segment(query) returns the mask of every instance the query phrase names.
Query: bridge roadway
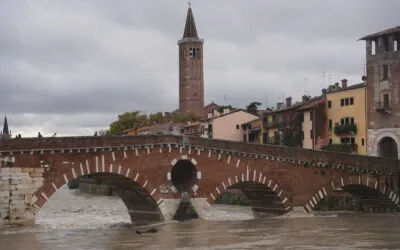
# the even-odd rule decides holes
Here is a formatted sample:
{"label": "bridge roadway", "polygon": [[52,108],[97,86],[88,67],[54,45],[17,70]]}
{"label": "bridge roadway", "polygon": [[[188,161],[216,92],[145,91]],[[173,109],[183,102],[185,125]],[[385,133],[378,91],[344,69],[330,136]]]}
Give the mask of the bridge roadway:
{"label": "bridge roadway", "polygon": [[210,139],[164,135],[153,136],[73,137],[12,139],[0,141],[0,222],[8,224],[29,224],[34,222],[34,216],[56,190],[72,179],[85,175],[100,176],[103,181],[112,185],[126,205],[133,222],[145,221],[159,221],[172,219],[180,204],[181,193],[187,193],[193,206],[200,216],[208,206],[213,204],[228,188],[240,189],[247,198],[256,214],[266,213],[283,214],[298,206],[304,207],[304,211],[308,213],[319,207],[320,201],[338,190],[343,190],[355,196],[367,211],[398,210],[399,161],[374,157],[327,152],[267,145],[261,145]]}

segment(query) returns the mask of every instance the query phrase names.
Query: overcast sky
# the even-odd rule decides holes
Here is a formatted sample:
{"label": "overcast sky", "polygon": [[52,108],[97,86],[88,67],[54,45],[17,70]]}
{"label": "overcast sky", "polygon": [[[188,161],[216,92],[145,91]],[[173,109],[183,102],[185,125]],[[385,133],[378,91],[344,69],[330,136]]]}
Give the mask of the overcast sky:
{"label": "overcast sky", "polygon": [[[187,10],[186,0],[117,0],[1,0],[0,5],[0,115],[7,114],[13,134],[20,133],[24,136],[34,136],[39,130],[46,136],[56,132],[60,135],[92,135],[95,130],[107,127],[123,111],[141,110],[146,112],[171,111],[178,107],[178,50],[177,41],[182,37]],[[319,95],[329,82],[333,83],[345,78],[352,84],[359,83],[364,72],[365,42],[356,40],[361,37],[399,24],[400,1],[394,0],[343,1],[339,0],[326,1],[208,0],[192,0],[192,6],[199,36],[205,40],[204,51],[205,103],[213,101],[220,105],[229,104],[241,108],[253,101],[263,102],[263,107],[272,106],[284,97],[293,96],[294,101],[299,100],[302,94]]]}

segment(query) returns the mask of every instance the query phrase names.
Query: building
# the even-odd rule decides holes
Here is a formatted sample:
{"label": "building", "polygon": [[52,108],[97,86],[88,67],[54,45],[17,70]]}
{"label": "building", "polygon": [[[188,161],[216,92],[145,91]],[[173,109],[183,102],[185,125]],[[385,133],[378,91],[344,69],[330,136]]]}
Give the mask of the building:
{"label": "building", "polygon": [[395,158],[399,158],[400,134],[400,95],[400,52],[399,48],[400,34],[400,25],[371,35],[366,36],[360,39],[366,41],[366,61],[367,75],[366,82],[367,104],[368,150],[368,154],[376,156]]}
{"label": "building", "polygon": [[338,83],[334,85],[329,86],[326,93],[327,105],[328,133],[329,131],[329,145],[324,149],[331,149],[335,151],[340,151],[350,153],[367,154],[366,138],[367,134],[366,121],[366,85],[363,83],[357,84],[350,86],[347,85],[347,80],[343,78],[341,87]]}
{"label": "building", "polygon": [[219,110],[220,106],[216,104],[212,101],[212,102],[205,106],[204,109],[204,113],[203,117],[206,118],[207,118],[208,113],[212,113],[215,110]]}
{"label": "building", "polygon": [[187,14],[185,27],[182,39],[178,41],[179,49],[179,107],[180,115],[184,116],[193,115],[199,117],[203,117],[204,107],[204,90],[203,67],[203,40],[198,37],[197,31],[193,14],[191,7],[189,7]]}
{"label": "building", "polygon": [[4,119],[3,129],[0,134],[0,139],[10,139],[11,137],[11,131],[9,130],[8,123],[6,115]]}
{"label": "building", "polygon": [[[301,146],[301,141],[297,140],[293,140],[296,134],[301,132],[300,127],[300,114],[296,111],[303,103],[297,103],[292,106],[292,97],[286,98],[286,103],[281,102],[277,103],[276,109],[267,109],[263,116],[263,138],[260,140],[265,144],[285,145],[290,146]],[[303,101],[307,100],[308,102],[308,97],[304,96]]]}
{"label": "building", "polygon": [[230,110],[225,108],[221,114],[216,110],[212,113],[208,113],[208,118],[204,119],[201,126],[202,135],[201,136],[206,138],[227,140],[238,141],[244,141],[244,134],[241,125],[250,121],[257,119],[258,117],[245,111],[241,109]]}
{"label": "building", "polygon": [[244,137],[244,141],[247,142],[252,143],[263,144],[262,138],[263,139],[262,133],[263,135],[262,118],[257,118],[253,120],[246,123],[242,124],[242,126]]}
{"label": "building", "polygon": [[327,117],[327,102],[325,96],[321,96],[312,99],[305,104],[301,106],[297,109],[297,112],[301,113],[302,147],[307,149],[320,150],[323,146],[327,144],[328,140],[328,136]]}
{"label": "building", "polygon": [[193,136],[201,136],[202,134],[202,129],[201,131],[202,125],[202,123],[200,122],[189,122],[183,126],[182,127],[181,131],[182,135]]}

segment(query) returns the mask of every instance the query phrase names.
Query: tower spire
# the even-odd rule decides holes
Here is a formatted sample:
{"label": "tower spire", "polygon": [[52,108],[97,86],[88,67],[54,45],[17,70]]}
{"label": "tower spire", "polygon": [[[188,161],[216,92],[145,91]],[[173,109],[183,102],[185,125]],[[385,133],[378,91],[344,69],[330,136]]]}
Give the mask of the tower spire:
{"label": "tower spire", "polygon": [[191,10],[191,5],[190,0],[188,3],[189,7],[188,9],[186,21],[185,28],[183,36],[183,38],[198,38],[198,36],[194,18],[192,8]]}
{"label": "tower spire", "polygon": [[5,135],[9,136],[10,135],[8,125],[7,117],[5,115],[3,129],[3,133],[4,137]]}

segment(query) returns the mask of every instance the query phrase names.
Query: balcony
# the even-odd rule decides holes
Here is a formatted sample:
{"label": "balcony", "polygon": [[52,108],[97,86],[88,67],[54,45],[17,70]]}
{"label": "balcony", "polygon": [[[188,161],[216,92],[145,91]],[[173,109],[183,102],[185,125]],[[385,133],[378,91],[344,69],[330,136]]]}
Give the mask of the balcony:
{"label": "balcony", "polygon": [[334,132],[336,135],[347,134],[356,134],[357,130],[357,128],[356,124],[344,124],[340,125],[336,124],[334,128]]}
{"label": "balcony", "polygon": [[264,127],[267,128],[274,128],[283,129],[284,127],[284,122],[278,121],[274,121],[270,122],[264,123]]}
{"label": "balcony", "polygon": [[392,108],[390,106],[389,102],[375,102],[375,109],[376,111],[388,114],[391,114],[392,110]]}
{"label": "balcony", "polygon": [[356,153],[357,151],[358,145],[356,144],[329,144],[322,147],[321,146],[321,150],[326,151],[334,152],[349,153]]}

